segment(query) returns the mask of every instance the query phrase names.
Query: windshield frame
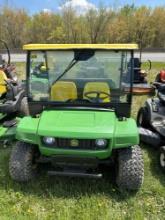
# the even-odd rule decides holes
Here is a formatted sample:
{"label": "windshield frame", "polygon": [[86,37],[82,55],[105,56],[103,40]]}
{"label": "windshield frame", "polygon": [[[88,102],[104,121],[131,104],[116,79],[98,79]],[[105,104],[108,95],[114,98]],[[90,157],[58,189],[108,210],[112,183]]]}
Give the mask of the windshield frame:
{"label": "windshield frame", "polygon": [[[27,51],[27,56],[26,75],[26,87],[28,102],[31,103],[41,104],[43,106],[49,106],[56,107],[54,106],[61,107],[74,107],[85,106],[91,108],[89,107],[107,108],[115,109],[117,108],[121,105],[122,106],[127,106],[130,110],[130,108],[132,101],[133,83],[133,79],[134,69],[133,71],[134,62],[133,64],[134,50],[132,49],[106,49],[105,51],[111,51],[118,52],[122,51],[129,52],[130,54],[131,62],[130,81],[130,85],[128,95],[127,102],[123,103],[110,103],[112,102],[104,103],[82,103],[84,104],[76,103],[61,102],[55,101],[34,101],[30,96],[30,57],[31,59],[30,54],[33,52],[44,52],[46,56],[47,53],[45,52],[53,51],[70,51],[71,49],[50,49],[48,50],[31,50]],[[103,49],[94,49],[92,50],[99,51],[104,51]],[[46,68],[48,64],[47,61],[47,57],[44,58],[46,58]],[[72,52],[73,51],[77,51],[77,49],[72,49]]]}

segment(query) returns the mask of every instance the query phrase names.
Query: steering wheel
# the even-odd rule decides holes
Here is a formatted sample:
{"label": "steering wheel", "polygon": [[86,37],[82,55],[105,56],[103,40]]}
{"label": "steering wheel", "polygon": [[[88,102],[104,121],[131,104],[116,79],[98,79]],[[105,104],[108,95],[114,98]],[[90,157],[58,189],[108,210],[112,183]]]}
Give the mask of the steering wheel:
{"label": "steering wheel", "polygon": [[[110,98],[110,94],[106,93],[107,92],[97,91],[92,91],[88,92],[85,92],[84,95],[85,97],[92,101],[94,100],[99,102],[104,100],[108,98]],[[96,97],[92,97],[89,95],[94,94],[96,95]],[[100,97],[102,94],[106,96]]]}

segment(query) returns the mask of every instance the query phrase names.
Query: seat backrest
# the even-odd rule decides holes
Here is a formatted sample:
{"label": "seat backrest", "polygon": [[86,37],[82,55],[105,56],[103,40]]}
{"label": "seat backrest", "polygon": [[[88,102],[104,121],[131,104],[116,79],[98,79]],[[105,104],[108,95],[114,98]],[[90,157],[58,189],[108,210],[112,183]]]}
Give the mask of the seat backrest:
{"label": "seat backrest", "polygon": [[51,100],[54,101],[65,101],[71,99],[77,99],[77,88],[74,82],[64,81],[58,81],[60,82],[56,82],[53,86],[52,84],[51,93]]}
{"label": "seat backrest", "polygon": [[1,95],[7,92],[6,81],[4,80],[7,80],[7,77],[5,73],[1,70],[0,71],[0,95]]}
{"label": "seat backrest", "polygon": [[[83,97],[85,99],[87,98],[84,95],[85,93],[95,91],[97,92],[101,91],[99,92],[104,92],[110,95],[110,89],[108,83],[104,82],[90,82],[86,83],[86,84],[84,88]],[[107,98],[102,101],[104,102],[110,102],[110,97],[107,97]],[[96,96],[95,94],[91,94],[90,97],[95,98]],[[103,95],[102,93],[100,96],[101,99],[101,97],[105,97],[104,93]]]}

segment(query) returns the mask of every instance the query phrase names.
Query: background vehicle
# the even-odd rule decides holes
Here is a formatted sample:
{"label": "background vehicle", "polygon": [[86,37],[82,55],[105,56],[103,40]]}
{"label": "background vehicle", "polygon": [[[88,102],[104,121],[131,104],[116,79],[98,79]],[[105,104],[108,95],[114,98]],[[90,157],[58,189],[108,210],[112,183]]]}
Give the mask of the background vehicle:
{"label": "background vehicle", "polygon": [[[131,44],[116,44],[96,45],[92,44],[82,45],[75,45],[34,44],[23,46],[27,53],[27,83],[29,108],[31,116],[21,119],[16,132],[17,144],[13,149],[11,154],[9,167],[11,176],[14,180],[22,182],[28,181],[33,178],[38,166],[38,162],[50,162],[54,168],[47,172],[51,175],[90,177],[102,178],[101,165],[106,164],[114,163],[116,168],[116,182],[121,189],[135,190],[139,189],[143,181],[144,171],[142,153],[139,145],[139,135],[136,123],[130,116],[132,97],[133,51],[137,49],[137,45]],[[130,80],[126,83],[124,79],[125,72],[130,72]],[[127,63],[131,61],[131,66]],[[43,77],[43,69],[45,73]]]}
{"label": "background vehicle", "polygon": [[0,41],[6,49],[7,55],[8,53],[8,58],[7,62],[3,59],[1,53],[0,56],[0,138],[1,140],[6,139],[11,139],[15,138],[15,126],[17,122],[15,119],[18,115],[26,115],[28,114],[28,110],[27,103],[25,96],[25,91],[22,87],[22,84],[17,80],[16,69],[14,65],[10,63],[10,52],[8,46],[5,41],[1,40]]}
{"label": "background vehicle", "polygon": [[[140,59],[136,57],[134,57],[133,60],[134,66],[133,83],[133,94],[136,95],[140,95],[151,94],[153,91],[153,89],[149,83],[148,85],[147,78],[148,71],[150,71],[152,65],[150,60],[148,60],[149,67],[147,71],[142,69],[142,63]],[[125,80],[126,82],[129,81],[130,75],[129,71],[125,76]],[[129,62],[128,65],[131,65],[131,62]]]}
{"label": "background vehicle", "polygon": [[165,118],[165,71],[163,70],[158,74],[155,81],[153,84],[156,90],[157,94],[156,98],[151,98],[146,101],[144,107],[141,108],[138,113],[137,122],[138,126],[140,126],[140,136],[142,141],[152,146],[157,147],[160,151],[160,163],[161,167],[165,170]]}

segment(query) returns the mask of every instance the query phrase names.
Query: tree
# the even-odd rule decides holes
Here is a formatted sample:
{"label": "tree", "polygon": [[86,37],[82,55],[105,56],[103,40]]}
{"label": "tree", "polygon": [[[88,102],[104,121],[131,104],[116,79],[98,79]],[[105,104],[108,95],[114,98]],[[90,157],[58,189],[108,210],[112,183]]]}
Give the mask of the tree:
{"label": "tree", "polygon": [[133,31],[134,35],[134,41],[138,43],[139,45],[140,51],[142,51],[142,48],[151,46],[154,38],[155,27],[153,25],[152,27],[151,16],[151,12],[150,8],[144,7],[144,6],[139,8],[135,11],[133,19],[134,21]]}
{"label": "tree", "polygon": [[27,31],[26,33],[27,27],[26,29],[27,25],[29,18],[29,17],[25,11],[23,10],[16,10],[5,7],[2,11],[1,18],[2,23],[1,28],[2,28],[3,34],[5,37],[5,39],[8,43],[10,47],[15,48],[20,48],[25,41],[26,43],[27,35]]}
{"label": "tree", "polygon": [[154,27],[154,36],[153,43],[153,47],[165,48],[165,24],[164,26],[165,22],[165,8],[163,7],[158,7],[154,9],[152,14],[151,19],[152,27]]}
{"label": "tree", "polygon": [[126,5],[123,7],[116,10],[106,8],[102,6],[98,8],[91,8],[86,12],[80,13],[70,6],[72,4],[62,4],[66,7],[61,7],[61,13],[42,12],[29,16],[26,11],[5,7],[0,10],[0,37],[6,40],[10,48],[22,48],[22,44],[30,42],[37,43],[130,43],[134,42],[139,44],[141,50],[146,47],[165,47],[165,7],[158,7],[154,9],[147,7],[136,7],[133,5]]}
{"label": "tree", "polygon": [[106,29],[111,16],[110,17],[110,13],[104,7],[100,6],[100,8],[98,10],[94,9],[89,10],[86,15],[86,17],[87,29],[91,44],[92,43],[98,43],[98,42],[100,39],[102,34],[105,30]]}
{"label": "tree", "polygon": [[56,43],[55,40],[57,39],[52,38],[52,34],[61,24],[61,20],[60,16],[55,14],[51,13],[40,12],[39,14],[35,14],[32,18],[29,25],[28,30],[29,28],[29,41],[36,43],[49,43],[53,41]]}

